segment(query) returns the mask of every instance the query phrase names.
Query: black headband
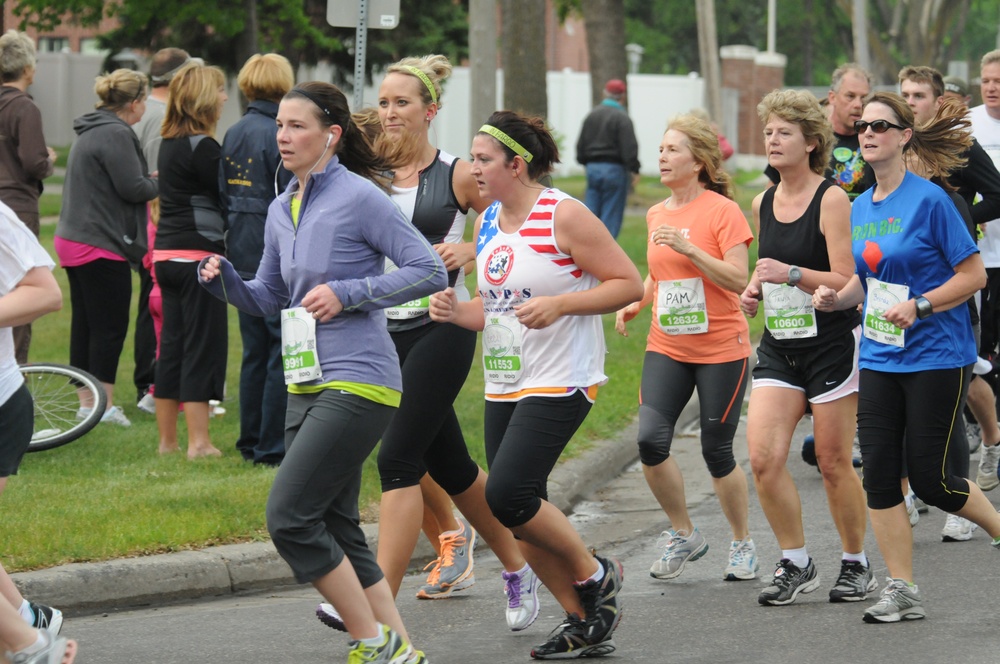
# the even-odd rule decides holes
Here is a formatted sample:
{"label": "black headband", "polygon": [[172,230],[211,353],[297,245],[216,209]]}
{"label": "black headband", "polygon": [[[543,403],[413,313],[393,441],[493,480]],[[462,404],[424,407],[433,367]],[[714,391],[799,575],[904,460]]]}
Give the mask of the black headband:
{"label": "black headband", "polygon": [[335,125],[340,126],[342,130],[346,133],[346,127],[335,120],[335,119],[331,113],[317,98],[307,91],[299,87],[295,87],[289,92],[299,94],[305,97],[314,103]]}

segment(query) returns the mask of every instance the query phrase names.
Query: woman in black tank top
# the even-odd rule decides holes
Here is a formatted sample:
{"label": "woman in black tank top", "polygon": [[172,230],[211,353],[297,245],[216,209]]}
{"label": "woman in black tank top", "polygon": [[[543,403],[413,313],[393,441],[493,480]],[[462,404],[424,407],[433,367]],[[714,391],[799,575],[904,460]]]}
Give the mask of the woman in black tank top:
{"label": "woman in black tank top", "polygon": [[863,487],[852,465],[851,449],[856,426],[857,398],[857,312],[837,312],[838,316],[816,315],[811,306],[811,293],[821,284],[846,284],[854,272],[850,230],[850,204],[845,193],[822,177],[833,142],[832,129],[816,99],[808,92],[774,91],[758,105],[769,164],[781,174],[781,183],[754,198],[753,211],[759,246],[758,262],[740,302],[746,315],[753,317],[763,302],[766,330],[759,346],[749,405],[747,434],[754,481],[763,508],[782,551],[772,583],[759,594],[758,602],[769,605],[790,604],[800,592],[813,592],[820,584],[815,565],[807,553],[799,494],[785,465],[794,429],[808,409],[812,410],[817,457],[833,519],[840,536],[843,552],[840,576],[830,592],[830,601],[859,601],[877,586],[863,550],[866,520]]}

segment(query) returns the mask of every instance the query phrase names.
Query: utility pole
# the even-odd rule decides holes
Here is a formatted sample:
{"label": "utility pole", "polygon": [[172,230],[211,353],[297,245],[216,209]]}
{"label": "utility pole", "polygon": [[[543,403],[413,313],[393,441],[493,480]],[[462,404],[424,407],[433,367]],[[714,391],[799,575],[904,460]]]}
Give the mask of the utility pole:
{"label": "utility pole", "polygon": [[719,52],[717,40],[717,32],[715,15],[714,0],[697,0],[697,26],[698,32],[699,54],[702,75],[705,81],[706,91],[706,103],[709,116],[717,121],[721,116],[722,112],[721,93],[721,69],[719,61]]}
{"label": "utility pole", "polygon": [[867,4],[866,0],[853,0],[853,6],[852,19],[855,60],[864,70],[871,71],[868,43],[868,39],[866,9]]}
{"label": "utility pole", "polygon": [[497,60],[497,0],[470,0],[469,12],[470,102],[470,128],[474,133],[497,108],[497,89],[496,82]]}

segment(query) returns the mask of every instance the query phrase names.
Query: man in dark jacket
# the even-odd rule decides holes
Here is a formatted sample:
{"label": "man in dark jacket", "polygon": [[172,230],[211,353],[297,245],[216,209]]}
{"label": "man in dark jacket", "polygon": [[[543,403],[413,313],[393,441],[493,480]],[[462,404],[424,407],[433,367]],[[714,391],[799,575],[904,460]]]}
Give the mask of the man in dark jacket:
{"label": "man in dark jacket", "polygon": [[[227,256],[244,281],[255,277],[264,249],[264,231],[268,207],[279,192],[285,189],[293,175],[282,167],[276,139],[278,103],[294,84],[293,70],[286,58],[276,54],[251,56],[240,72],[237,80],[241,91],[249,101],[246,113],[240,121],[227,131],[223,142],[220,179],[221,200],[227,224],[226,243]],[[281,359],[280,315],[259,318],[240,311],[239,318],[243,349],[240,380],[240,437],[235,445],[245,460],[260,464],[278,466],[284,457],[284,425],[287,396]]]}
{"label": "man in dark jacket", "polygon": [[637,180],[640,167],[637,142],[632,122],[621,103],[626,94],[626,84],[617,78],[607,81],[604,91],[604,100],[587,115],[576,146],[577,161],[586,167],[587,186],[584,203],[607,226],[613,237],[618,237],[628,192]]}
{"label": "man in dark jacket", "polygon": [[[41,113],[25,90],[33,83],[36,64],[35,45],[27,34],[11,30],[0,37],[0,151],[0,198],[37,237],[39,233],[39,197],[43,189],[42,180],[53,173],[56,155],[52,148],[46,146],[42,130]],[[27,362],[31,336],[30,324],[13,328],[16,361],[20,364]]]}

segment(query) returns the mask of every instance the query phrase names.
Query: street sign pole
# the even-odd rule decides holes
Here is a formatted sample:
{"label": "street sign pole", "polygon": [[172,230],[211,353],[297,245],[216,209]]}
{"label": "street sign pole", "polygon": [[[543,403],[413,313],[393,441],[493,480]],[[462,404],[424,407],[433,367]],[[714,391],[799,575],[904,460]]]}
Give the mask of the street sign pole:
{"label": "street sign pole", "polygon": [[332,27],[356,28],[355,47],[354,91],[354,111],[361,110],[363,103],[363,94],[365,82],[367,34],[369,29],[394,29],[399,24],[400,0],[357,0],[356,8],[350,0],[327,0],[327,21]]}
{"label": "street sign pole", "polygon": [[359,11],[355,43],[355,66],[354,89],[354,111],[360,111],[363,107],[363,99],[365,79],[365,55],[367,39],[368,0],[359,0]]}

